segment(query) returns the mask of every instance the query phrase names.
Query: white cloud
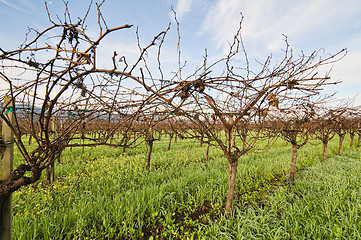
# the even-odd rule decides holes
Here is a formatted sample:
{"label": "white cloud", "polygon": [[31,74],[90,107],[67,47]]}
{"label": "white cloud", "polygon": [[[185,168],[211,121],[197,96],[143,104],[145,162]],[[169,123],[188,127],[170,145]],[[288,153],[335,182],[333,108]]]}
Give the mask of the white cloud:
{"label": "white cloud", "polygon": [[[218,47],[227,47],[227,41],[231,41],[238,27],[240,18],[241,11],[245,17],[242,31],[246,43],[257,45],[257,48],[265,49],[272,52],[278,51],[282,44],[282,34],[289,36],[291,40],[299,42],[304,39],[313,38],[317,37],[323,33],[333,31],[334,27],[343,23],[347,17],[352,16],[360,12],[361,6],[361,2],[354,1],[342,2],[335,0],[324,0],[314,1],[308,0],[304,1],[264,0],[247,1],[243,0],[218,0],[210,10],[205,18],[202,29],[202,33],[211,36]],[[357,21],[353,23],[357,28]]]}
{"label": "white cloud", "polygon": [[361,51],[356,51],[352,52],[349,52],[340,62],[336,63],[331,74],[332,78],[335,80],[341,80],[340,88],[346,87],[348,86],[349,87],[348,91],[352,91],[356,94],[357,93],[361,94],[361,79],[359,75],[359,71],[361,68]]}
{"label": "white cloud", "polygon": [[193,5],[193,0],[178,0],[175,10],[177,14],[177,18],[180,19],[184,16],[191,11],[192,3]]}
{"label": "white cloud", "polygon": [[27,10],[19,6],[20,5],[15,3],[15,5],[13,0],[10,4],[8,1],[4,0],[0,0],[0,2],[4,3],[6,6],[7,4],[7,6],[22,12],[26,13],[30,13],[31,12]]}
{"label": "white cloud", "polygon": [[[344,82],[331,91],[339,91],[338,96],[353,96],[361,93],[361,83],[358,72],[361,67],[361,49],[360,45],[361,39],[360,28],[361,1],[313,0],[294,1],[284,0],[255,0],[251,1],[241,0],[217,0],[210,8],[204,20],[200,34],[211,38],[218,49],[222,51],[223,55],[228,52],[229,44],[237,30],[242,13],[245,17],[242,26],[242,35],[249,58],[261,60],[271,54],[281,53],[280,49],[284,48],[285,44],[282,34],[286,35],[290,44],[294,49],[297,55],[301,49],[309,52],[325,46],[326,52],[334,53],[345,47],[349,48],[349,54],[342,60],[336,63],[331,74],[334,80],[340,80]],[[356,102],[361,99],[357,96]]]}

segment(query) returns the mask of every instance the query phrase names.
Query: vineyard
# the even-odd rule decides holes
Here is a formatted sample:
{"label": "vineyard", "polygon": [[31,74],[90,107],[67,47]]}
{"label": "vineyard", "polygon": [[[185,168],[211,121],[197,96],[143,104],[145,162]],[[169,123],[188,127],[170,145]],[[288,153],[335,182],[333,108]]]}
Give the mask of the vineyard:
{"label": "vineyard", "polygon": [[[85,17],[72,18],[65,2],[64,19],[52,15],[45,3],[50,26],[42,30],[30,29],[20,47],[12,50],[0,49],[0,73],[1,87],[0,92],[2,129],[1,142],[2,153],[0,191],[1,235],[4,239],[46,239],[131,239],[200,239],[204,238],[231,239],[238,237],[263,238],[316,238],[359,237],[358,163],[360,156],[361,113],[359,108],[346,101],[334,104],[332,95],[323,95],[323,89],[340,83],[331,79],[331,68],[347,54],[346,48],[331,54],[322,49],[309,53],[295,53],[285,36],[281,57],[269,56],[262,60],[252,61],[248,56],[242,36],[242,14],[238,29],[229,45],[229,52],[222,58],[209,57],[206,49],[201,63],[190,71],[181,54],[181,36],[177,13],[173,10],[175,27],[178,40],[175,44],[177,51],[176,68],[171,71],[161,63],[169,59],[161,53],[173,24],[147,40],[142,40],[137,27],[135,34],[139,52],[137,56],[126,56],[102,44],[107,37],[133,29],[131,25],[109,27],[102,13],[103,3],[88,6]],[[97,18],[96,33],[88,29],[87,21],[92,11]]]}
{"label": "vineyard", "polygon": [[145,159],[147,150],[144,144],[128,151],[127,155],[123,156],[122,149],[107,147],[95,147],[89,157],[89,151],[77,148],[64,150],[61,164],[56,164],[55,182],[47,186],[42,180],[37,184],[22,188],[14,194],[14,239],[51,239],[55,238],[76,239],[147,239],[152,236],[156,239],[206,239],[235,239],[239,238],[272,239],[307,238],[316,239],[359,238],[361,232],[359,216],[361,211],[360,192],[360,163],[361,155],[359,150],[350,151],[349,138],[346,137],[342,155],[338,157],[338,139],[333,139],[330,143],[330,153],[326,163],[322,163],[322,143],[314,140],[300,149],[297,165],[297,178],[294,184],[288,181],[291,156],[291,144],[281,140],[265,153],[250,154],[240,158],[235,194],[235,211],[228,219],[224,214],[224,201],[227,190],[227,162],[219,149],[210,146],[208,162],[205,155],[207,145],[201,147],[198,141],[184,139],[172,144],[171,151],[167,151],[169,139],[163,138],[154,144],[152,167],[147,172]]}

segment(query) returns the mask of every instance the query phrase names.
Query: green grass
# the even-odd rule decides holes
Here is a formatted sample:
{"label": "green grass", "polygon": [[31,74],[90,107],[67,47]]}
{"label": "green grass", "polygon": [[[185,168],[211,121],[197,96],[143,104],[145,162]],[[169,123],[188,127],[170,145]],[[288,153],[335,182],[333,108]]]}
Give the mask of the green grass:
{"label": "green grass", "polygon": [[44,185],[41,180],[38,184],[25,187],[13,194],[14,218],[13,227],[14,239],[134,239],[147,238],[153,233],[153,239],[248,239],[355,239],[360,238],[361,228],[361,183],[357,180],[361,178],[360,151],[347,151],[349,147],[345,139],[344,150],[342,157],[335,156],[337,150],[337,138],[330,143],[329,156],[326,164],[321,164],[322,152],[322,145],[316,141],[306,145],[299,150],[296,181],[293,185],[287,182],[291,156],[291,146],[280,140],[267,152],[260,154],[248,154],[240,158],[236,190],[235,210],[231,218],[225,218],[223,210],[227,188],[227,161],[219,149],[212,147],[210,151],[210,161],[205,163],[205,144],[202,149],[198,143],[191,140],[180,140],[172,145],[171,151],[166,151],[168,138],[164,138],[159,142],[155,142],[151,171],[146,171],[145,166],[146,147],[142,145],[136,148],[128,150],[128,155],[122,157],[122,148],[95,147],[89,157],[89,149],[67,149],[62,156],[62,164],[56,164],[56,182],[51,185]]}

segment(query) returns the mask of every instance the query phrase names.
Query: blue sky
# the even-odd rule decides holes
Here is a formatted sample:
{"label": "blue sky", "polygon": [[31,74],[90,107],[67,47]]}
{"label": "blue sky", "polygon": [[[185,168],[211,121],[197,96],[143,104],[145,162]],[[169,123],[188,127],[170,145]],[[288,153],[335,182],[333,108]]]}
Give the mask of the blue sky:
{"label": "blue sky", "polygon": [[[177,67],[177,34],[171,7],[176,11],[180,24],[182,61],[187,61],[187,70],[191,72],[202,63],[205,49],[207,49],[210,60],[220,58],[227,52],[228,44],[232,39],[239,25],[241,11],[244,16],[242,28],[244,42],[250,59],[264,60],[269,54],[278,55],[284,47],[283,34],[287,36],[290,44],[296,53],[303,51],[307,54],[324,47],[327,53],[335,53],[344,48],[348,49],[348,55],[333,67],[331,74],[333,80],[342,80],[341,84],[326,90],[339,93],[335,96],[339,98],[351,98],[358,94],[355,100],[355,105],[361,105],[361,78],[359,72],[361,68],[361,0],[240,0],[134,0],[130,1],[114,0],[106,0],[102,10],[109,27],[113,27],[126,24],[134,24],[132,29],[117,33],[106,39],[108,53],[116,50],[130,56],[136,55],[138,51],[136,43],[135,30],[139,25],[139,31],[143,44],[149,43],[155,35],[166,28],[171,21],[172,25],[163,50],[163,58],[165,70],[172,71],[172,66]],[[29,26],[40,30],[50,25],[45,10],[44,2],[40,0],[0,0],[0,18],[2,23],[0,27],[0,47],[7,50],[17,47],[23,40]],[[69,8],[73,19],[84,16],[89,2],[85,0],[69,0]],[[54,20],[56,15],[63,16],[64,8],[63,1],[57,0],[47,1]],[[96,31],[96,18],[89,16],[89,31]],[[104,67],[110,57],[104,52]]]}

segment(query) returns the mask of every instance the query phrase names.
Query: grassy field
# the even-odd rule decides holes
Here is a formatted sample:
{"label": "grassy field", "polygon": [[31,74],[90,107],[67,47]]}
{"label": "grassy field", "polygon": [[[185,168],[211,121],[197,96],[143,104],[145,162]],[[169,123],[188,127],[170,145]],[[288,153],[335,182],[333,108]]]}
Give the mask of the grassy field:
{"label": "grassy field", "polygon": [[[322,145],[315,141],[306,145],[299,150],[296,181],[292,184],[287,181],[291,157],[291,146],[280,140],[267,152],[259,154],[249,154],[240,158],[236,190],[235,210],[231,218],[226,218],[223,211],[227,187],[227,161],[219,149],[211,146],[209,162],[205,162],[205,153],[206,147],[193,140],[180,140],[172,145],[171,151],[167,151],[167,139],[155,143],[151,171],[146,171],[145,166],[146,146],[128,150],[127,156],[122,156],[122,149],[103,147],[88,149],[67,149],[62,156],[62,162],[56,165],[56,183],[47,186],[41,181],[37,184],[25,187],[13,194],[14,230],[14,239],[209,239],[354,239],[361,238],[361,155],[359,150],[349,151],[349,146],[346,138],[342,157],[337,155],[337,138],[331,141],[327,163],[322,165]],[[19,154],[15,153],[15,158],[20,158]]]}

